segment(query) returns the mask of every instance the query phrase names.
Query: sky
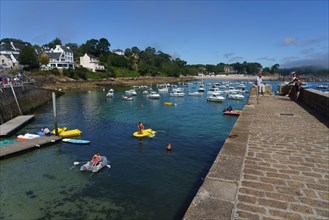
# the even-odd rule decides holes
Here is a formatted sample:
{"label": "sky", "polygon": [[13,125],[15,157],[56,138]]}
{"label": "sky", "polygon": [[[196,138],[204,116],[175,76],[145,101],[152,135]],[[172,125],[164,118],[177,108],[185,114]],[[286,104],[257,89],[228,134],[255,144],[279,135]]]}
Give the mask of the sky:
{"label": "sky", "polygon": [[329,36],[328,0],[260,0],[256,1],[248,0],[215,1],[189,0],[149,0],[145,1],[137,0],[124,1],[96,0],[36,0],[0,0],[0,38],[14,38],[41,46],[52,41],[57,37],[62,40],[62,44],[73,43],[80,45],[91,39],[97,39],[106,38],[111,45],[109,50],[137,47],[142,50],[148,47],[152,47],[161,52],[169,54],[174,58],[180,58],[190,64],[210,64],[244,62],[258,62],[264,67],[271,67],[275,64],[279,64],[281,68],[288,68],[313,65],[328,68],[328,46]]}

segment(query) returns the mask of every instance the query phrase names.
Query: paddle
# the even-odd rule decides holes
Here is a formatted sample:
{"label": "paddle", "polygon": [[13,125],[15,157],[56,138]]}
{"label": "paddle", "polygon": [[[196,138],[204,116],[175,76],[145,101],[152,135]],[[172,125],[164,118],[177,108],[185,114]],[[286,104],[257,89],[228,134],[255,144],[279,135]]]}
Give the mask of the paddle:
{"label": "paddle", "polygon": [[77,161],[73,163],[75,164],[73,165],[79,165],[81,163],[86,163],[90,161],[78,162]]}

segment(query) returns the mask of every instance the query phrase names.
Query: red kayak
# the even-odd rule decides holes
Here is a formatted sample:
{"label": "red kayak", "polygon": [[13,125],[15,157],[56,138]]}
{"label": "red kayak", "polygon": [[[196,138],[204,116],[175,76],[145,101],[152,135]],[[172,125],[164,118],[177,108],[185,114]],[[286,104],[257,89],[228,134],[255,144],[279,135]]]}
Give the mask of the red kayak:
{"label": "red kayak", "polygon": [[224,115],[228,115],[239,116],[242,111],[240,110],[234,110],[228,111],[230,110],[225,110],[223,111]]}

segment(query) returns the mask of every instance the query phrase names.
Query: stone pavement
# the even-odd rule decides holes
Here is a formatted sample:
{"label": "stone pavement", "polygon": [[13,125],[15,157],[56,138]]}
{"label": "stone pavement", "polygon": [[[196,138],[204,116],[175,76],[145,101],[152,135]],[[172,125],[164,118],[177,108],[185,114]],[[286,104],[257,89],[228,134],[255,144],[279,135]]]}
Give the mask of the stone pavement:
{"label": "stone pavement", "polygon": [[265,220],[276,219],[329,219],[329,136],[328,119],[310,114],[311,111],[302,107],[285,96],[266,96],[258,97],[258,103],[255,96],[250,97],[249,101],[225,143],[198,192],[191,204],[184,217],[185,220],[214,219],[261,219]]}

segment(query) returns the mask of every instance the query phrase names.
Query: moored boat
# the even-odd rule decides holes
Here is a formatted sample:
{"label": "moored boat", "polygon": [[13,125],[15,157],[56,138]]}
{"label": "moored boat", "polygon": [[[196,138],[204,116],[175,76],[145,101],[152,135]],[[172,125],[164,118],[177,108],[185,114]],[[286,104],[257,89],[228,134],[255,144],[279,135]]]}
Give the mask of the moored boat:
{"label": "moored boat", "polygon": [[110,89],[106,95],[106,96],[110,98],[113,97],[114,93],[114,90],[112,89]]}
{"label": "moored boat", "polygon": [[156,91],[152,91],[146,96],[150,99],[159,99],[160,98],[160,94],[155,92]]}
{"label": "moored boat", "polygon": [[241,112],[241,110],[224,110],[223,113],[225,115],[239,116]]}
{"label": "moored boat", "polygon": [[207,97],[207,101],[218,102],[222,102],[226,99],[224,97],[218,94],[213,94]]}

